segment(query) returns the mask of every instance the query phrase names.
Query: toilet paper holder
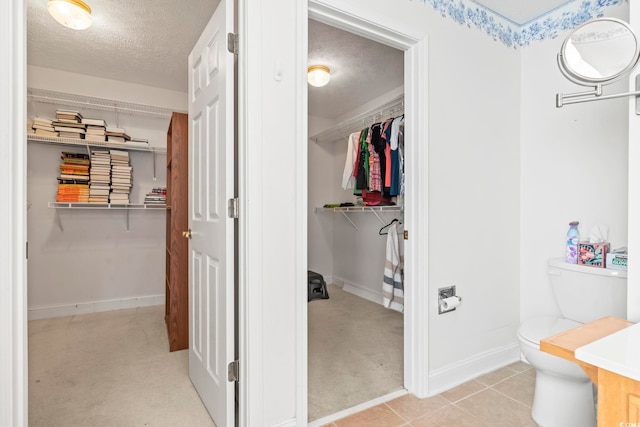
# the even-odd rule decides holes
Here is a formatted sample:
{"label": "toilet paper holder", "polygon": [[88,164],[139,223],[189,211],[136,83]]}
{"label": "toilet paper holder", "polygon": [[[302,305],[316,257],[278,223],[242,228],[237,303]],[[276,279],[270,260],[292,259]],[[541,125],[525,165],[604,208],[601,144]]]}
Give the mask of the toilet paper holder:
{"label": "toilet paper holder", "polygon": [[438,314],[441,314],[457,310],[455,308],[461,304],[462,298],[456,295],[456,289],[455,285],[451,286],[445,287],[438,289]]}

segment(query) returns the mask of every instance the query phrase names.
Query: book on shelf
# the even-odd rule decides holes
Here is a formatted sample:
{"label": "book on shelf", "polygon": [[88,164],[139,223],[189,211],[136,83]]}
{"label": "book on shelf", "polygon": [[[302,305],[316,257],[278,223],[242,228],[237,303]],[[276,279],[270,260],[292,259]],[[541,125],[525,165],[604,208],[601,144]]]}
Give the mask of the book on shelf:
{"label": "book on shelf", "polygon": [[105,142],[106,139],[104,135],[86,133],[84,139],[90,141],[101,142]]}
{"label": "book on shelf", "polygon": [[106,121],[102,119],[90,118],[81,118],[81,123],[89,126],[96,126],[104,128],[107,126]]}
{"label": "book on shelf", "polygon": [[80,128],[85,129],[86,125],[76,122],[78,121],[71,120],[67,120],[61,119],[63,120],[56,120],[52,122],[52,126],[63,126],[75,128]]}
{"label": "book on shelf", "polygon": [[36,130],[39,129],[47,130],[51,131],[55,130],[53,126],[54,125],[48,124],[49,125],[45,124],[33,123],[31,126],[31,128]]}
{"label": "book on shelf", "polygon": [[109,198],[107,197],[97,197],[89,196],[88,203],[103,204],[108,204],[109,200]]}
{"label": "book on shelf", "polygon": [[54,126],[54,130],[59,132],[63,132],[76,133],[82,134],[86,133],[86,131],[83,126],[82,128],[69,126],[55,125]]}
{"label": "book on shelf", "polygon": [[52,130],[39,129],[35,129],[34,133],[35,135],[51,137],[58,137],[59,135],[60,134],[51,128]]}
{"label": "book on shelf", "polygon": [[162,205],[166,205],[166,187],[155,187],[145,195],[144,204]]}
{"label": "book on shelf", "polygon": [[74,139],[82,140],[84,135],[79,133],[73,132],[71,132],[59,131],[59,137],[63,138]]}
{"label": "book on shelf", "polygon": [[36,124],[40,125],[51,126],[53,121],[52,119],[43,118],[37,117],[36,117],[32,119],[32,123],[35,125]]}
{"label": "book on shelf", "polygon": [[98,135],[105,136],[105,131],[103,127],[93,126],[87,126],[86,129],[86,133],[89,134],[93,134]]}
{"label": "book on shelf", "polygon": [[56,112],[56,119],[58,119],[75,120],[79,122],[83,117],[82,115],[79,111],[62,109],[57,109]]}
{"label": "book on shelf", "polygon": [[88,182],[90,178],[89,177],[88,175],[67,174],[62,173],[61,172],[60,177],[60,178],[65,179],[73,179],[79,181],[84,181]]}
{"label": "book on shelf", "polygon": [[126,143],[124,137],[119,136],[115,136],[107,134],[107,141],[111,143],[122,144]]}

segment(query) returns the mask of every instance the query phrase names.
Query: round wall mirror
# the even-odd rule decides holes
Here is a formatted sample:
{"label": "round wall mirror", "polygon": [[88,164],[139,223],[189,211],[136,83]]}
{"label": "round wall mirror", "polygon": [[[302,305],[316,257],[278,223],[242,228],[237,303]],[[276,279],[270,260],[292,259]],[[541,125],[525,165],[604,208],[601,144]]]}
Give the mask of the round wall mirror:
{"label": "round wall mirror", "polygon": [[640,54],[640,46],[634,32],[628,24],[615,18],[599,18],[587,22],[576,28],[565,40],[558,55],[558,63],[561,71],[568,79],[578,84],[591,86],[610,83],[629,72],[637,64]]}

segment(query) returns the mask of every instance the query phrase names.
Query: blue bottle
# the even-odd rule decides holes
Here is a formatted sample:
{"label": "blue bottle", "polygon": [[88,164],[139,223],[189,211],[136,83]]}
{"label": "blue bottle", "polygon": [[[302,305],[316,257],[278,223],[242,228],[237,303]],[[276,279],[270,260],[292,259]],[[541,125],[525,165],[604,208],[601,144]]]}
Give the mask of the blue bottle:
{"label": "blue bottle", "polygon": [[566,263],[578,264],[578,251],[579,233],[578,229],[579,221],[574,221],[569,223],[570,227],[567,233],[566,254]]}

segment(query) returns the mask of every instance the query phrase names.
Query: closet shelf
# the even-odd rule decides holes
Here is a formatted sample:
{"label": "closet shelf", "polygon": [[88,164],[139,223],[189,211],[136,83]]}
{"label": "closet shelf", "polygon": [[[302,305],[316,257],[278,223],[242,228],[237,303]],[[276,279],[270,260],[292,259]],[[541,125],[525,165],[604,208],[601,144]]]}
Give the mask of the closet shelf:
{"label": "closet shelf", "polygon": [[32,88],[27,88],[27,97],[29,101],[60,105],[68,107],[83,108],[149,117],[162,118],[170,119],[173,110],[165,108],[148,105],[103,98],[40,89]]}
{"label": "closet shelf", "polygon": [[384,226],[386,223],[385,221],[377,212],[403,212],[403,206],[360,206],[338,207],[331,208],[319,207],[315,209],[315,213],[330,212],[336,212],[341,213],[348,222],[358,231],[359,230],[355,223],[351,219],[347,213],[373,213]]}
{"label": "closet shelf", "polygon": [[341,140],[346,140],[347,135],[360,130],[374,123],[398,116],[404,113],[404,95],[400,95],[388,102],[380,106],[356,115],[326,130],[311,136],[310,139],[316,143],[325,142],[335,142]]}
{"label": "closet shelf", "polygon": [[125,204],[104,204],[90,203],[68,202],[49,202],[47,207],[58,209],[107,209],[130,210],[166,210],[166,205]]}
{"label": "closet shelf", "polygon": [[57,209],[70,209],[93,210],[120,210],[126,212],[125,221],[125,229],[128,233],[130,230],[129,211],[134,210],[165,211],[165,205],[126,204],[104,204],[90,203],[68,202],[49,202],[47,207],[56,209],[56,222],[60,230],[64,233],[64,228],[59,214],[58,213]]}
{"label": "closet shelf", "polygon": [[403,207],[395,205],[396,206],[360,206],[338,207],[331,208],[319,207],[315,208],[315,213],[328,212],[401,212]]}
{"label": "closet shelf", "polygon": [[26,139],[30,142],[34,142],[47,144],[71,146],[96,147],[108,148],[129,151],[138,151],[149,152],[157,154],[167,154],[166,148],[152,147],[145,147],[122,144],[97,141],[92,141],[84,139],[52,137],[38,135],[32,134],[28,134]]}

